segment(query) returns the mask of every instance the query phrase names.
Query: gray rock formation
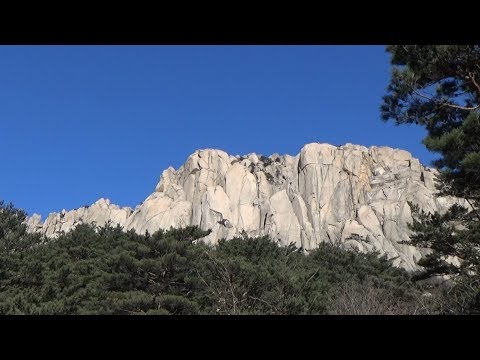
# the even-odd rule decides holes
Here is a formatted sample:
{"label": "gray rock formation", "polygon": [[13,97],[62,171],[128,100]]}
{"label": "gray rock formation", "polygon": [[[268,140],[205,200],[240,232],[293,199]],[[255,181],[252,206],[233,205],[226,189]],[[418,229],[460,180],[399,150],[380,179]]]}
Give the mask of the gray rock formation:
{"label": "gray rock formation", "polygon": [[409,270],[416,269],[416,262],[426,251],[399,242],[409,241],[408,223],[412,220],[408,200],[418,205],[425,211],[444,211],[455,202],[465,205],[463,200],[446,197],[440,198],[435,197],[434,181],[437,171],[423,166],[406,151],[387,147],[366,147],[349,144],[338,147],[327,144],[313,143],[304,146],[299,154],[293,157],[274,155],[267,157],[250,154],[246,156],[230,156],[222,150],[198,150],[177,170],[170,167],[163,172],[154,192],[134,210],[114,205],[102,198],[90,207],[50,214],[42,225],[37,214],[28,219],[28,230],[38,232],[52,238],[82,223],[95,223],[100,226],[109,220],[127,230],[134,229],[137,233],[154,232],[161,228],[165,229],[196,225],[213,231],[204,240],[213,244],[223,237],[229,239],[242,233],[253,237],[269,235],[283,244],[294,243],[305,250],[314,249],[321,242],[327,241],[364,252],[376,250],[394,259],[394,264]]}
{"label": "gray rock formation", "polygon": [[119,224],[123,226],[132,213],[132,209],[127,207],[123,208],[113,204],[107,199],[101,198],[92,205],[69,211],[63,210],[59,213],[50,213],[44,223],[41,223],[41,215],[35,214],[27,220],[27,231],[34,232],[38,232],[52,238],[56,237],[71,230],[79,224],[85,223],[94,224],[98,226],[104,226],[109,220],[114,225]]}

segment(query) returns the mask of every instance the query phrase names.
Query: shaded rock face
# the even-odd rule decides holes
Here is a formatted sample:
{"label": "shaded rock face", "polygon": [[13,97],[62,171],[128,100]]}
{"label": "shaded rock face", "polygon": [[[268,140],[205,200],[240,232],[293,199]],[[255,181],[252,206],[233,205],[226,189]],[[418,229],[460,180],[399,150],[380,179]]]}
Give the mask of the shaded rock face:
{"label": "shaded rock face", "polygon": [[394,264],[409,270],[415,269],[418,261],[425,251],[400,242],[409,240],[410,232],[407,225],[412,220],[408,200],[418,205],[425,211],[444,211],[455,202],[464,205],[463,200],[446,197],[436,199],[434,183],[436,171],[425,167],[407,151],[385,147],[366,147],[349,144],[339,147],[326,144],[312,143],[304,146],[297,156],[280,156],[276,154],[268,157],[251,154],[244,156],[231,156],[220,150],[198,150],[177,170],[170,167],[163,172],[154,192],[134,210],[114,205],[102,198],[90,207],[50,214],[43,224],[36,215],[28,219],[28,230],[42,233],[49,237],[55,237],[62,231],[66,232],[80,223],[95,223],[100,226],[110,219],[113,225],[119,224],[126,230],[135,229],[137,233],[154,232],[161,228],[165,229],[196,225],[213,231],[204,240],[213,244],[222,238],[230,238],[243,234],[254,237],[268,235],[284,244],[294,243],[306,250],[315,249],[320,242],[330,242],[363,252],[376,251],[395,259]]}

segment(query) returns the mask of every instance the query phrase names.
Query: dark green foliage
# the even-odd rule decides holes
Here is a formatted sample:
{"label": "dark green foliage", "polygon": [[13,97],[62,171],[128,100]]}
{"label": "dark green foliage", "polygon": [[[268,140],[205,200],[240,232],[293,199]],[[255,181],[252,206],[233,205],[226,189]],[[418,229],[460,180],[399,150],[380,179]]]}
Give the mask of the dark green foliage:
{"label": "dark green foliage", "polygon": [[[308,255],[293,245],[281,246],[266,237],[253,239],[245,236],[227,241],[222,240],[214,247],[195,241],[209,233],[194,227],[157,232],[153,234],[139,235],[132,231],[125,232],[119,227],[113,227],[108,224],[98,229],[88,225],[78,225],[75,230],[42,244],[13,252],[4,247],[0,252],[0,314],[181,314],[185,315],[204,314],[311,314],[334,313],[338,310],[335,294],[349,281],[355,281],[361,288],[367,280],[372,282],[382,291],[411,302],[410,292],[417,292],[405,271],[390,267],[390,262],[373,254],[355,254],[325,243]],[[26,234],[20,231],[19,239]],[[12,222],[13,226],[21,226],[16,222]]]}
{"label": "dark green foliage", "polygon": [[179,315],[196,315],[200,314],[199,306],[195,302],[190,300],[185,297],[180,296],[176,295],[160,295],[156,300],[156,304],[158,304],[158,310],[163,310],[164,314]]}
{"label": "dark green foliage", "polygon": [[[413,231],[411,238],[412,245],[433,249],[432,253],[421,259],[419,264],[427,268],[422,274],[417,276],[425,278],[432,275],[453,274],[462,274],[467,275],[472,272],[478,272],[480,265],[477,261],[470,261],[471,257],[475,256],[477,247],[480,246],[480,229],[478,221],[472,221],[471,214],[466,209],[456,205],[452,206],[448,212],[444,214],[433,213],[433,214],[420,212],[418,206],[410,204],[413,210],[414,218],[413,222],[410,226]],[[466,259],[461,266],[454,266],[444,261],[448,256]]]}
{"label": "dark green foliage", "polygon": [[0,200],[0,252],[13,252],[27,249],[40,242],[40,236],[32,235],[26,233],[26,226],[24,223],[26,216],[25,211],[14,208],[13,204],[6,204]]}
{"label": "dark green foliage", "polygon": [[266,178],[269,183],[272,184],[274,183],[274,177],[269,173],[265,173]]}
{"label": "dark green foliage", "polygon": [[441,157],[433,163],[442,171],[441,191],[445,194],[464,197],[476,201],[480,200],[480,124],[479,120],[480,92],[480,45],[460,46],[453,45],[435,46],[397,46],[388,46],[387,50],[392,54],[391,62],[394,67],[387,94],[381,107],[382,117],[385,121],[392,120],[399,124],[415,123],[424,126],[429,133],[423,142],[429,150],[439,153]]}
{"label": "dark green foliage", "polygon": [[[114,228],[108,225],[96,231],[93,226],[80,225],[73,231],[28,252],[19,252],[2,256],[9,260],[1,263],[5,273],[1,280],[0,313],[63,314],[134,314],[163,309],[157,299],[158,295],[169,294],[182,296],[196,287],[188,278],[191,274],[189,262],[196,257],[202,245],[194,246],[192,241],[209,233],[193,228],[164,232],[160,231],[149,237],[138,235],[132,231],[124,233],[120,227]],[[182,311],[193,312],[192,308],[181,304]],[[175,308],[170,299],[168,305]]]}
{"label": "dark green foliage", "polygon": [[[431,248],[434,252],[421,261],[426,270],[420,277],[427,277],[433,275],[453,275],[457,284],[470,284],[462,288],[469,290],[464,293],[471,294],[471,304],[475,304],[480,295],[479,279],[480,255],[480,157],[480,45],[407,46],[399,45],[386,48],[392,56],[393,71],[387,94],[383,99],[381,109],[383,120],[393,120],[397,124],[420,124],[429,132],[423,142],[428,149],[439,154],[439,158],[433,162],[440,171],[439,181],[437,185],[440,195],[450,195],[465,198],[468,204],[468,210],[455,205],[445,214],[423,214],[415,208],[416,218],[412,226],[415,233],[412,238],[413,244]],[[460,268],[445,261],[455,256],[462,260]]]}
{"label": "dark green foliage", "polygon": [[259,160],[263,163],[265,167],[271,165],[273,162],[273,160],[263,155],[260,155]]}
{"label": "dark green foliage", "polygon": [[[410,244],[431,249],[431,253],[421,259],[418,264],[423,266],[424,270],[414,275],[413,280],[421,280],[436,276],[450,275],[454,281],[455,287],[449,291],[452,302],[447,308],[448,312],[459,313],[467,313],[480,310],[478,299],[480,295],[480,276],[479,278],[480,264],[478,251],[480,244],[480,224],[473,215],[464,208],[456,205],[452,206],[449,211],[444,214],[433,214],[421,212],[417,206],[411,204],[414,216],[413,222],[410,226],[413,231]],[[450,262],[455,258],[460,259],[460,265]]]}

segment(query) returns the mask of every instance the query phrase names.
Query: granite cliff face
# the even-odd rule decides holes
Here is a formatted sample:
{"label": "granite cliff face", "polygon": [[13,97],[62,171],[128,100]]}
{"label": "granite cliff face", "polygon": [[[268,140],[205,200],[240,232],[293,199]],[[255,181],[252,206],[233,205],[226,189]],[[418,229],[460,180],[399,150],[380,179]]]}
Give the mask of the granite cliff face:
{"label": "granite cliff face", "polygon": [[241,234],[252,236],[268,235],[284,244],[293,242],[307,250],[315,248],[321,241],[341,244],[347,248],[363,251],[378,251],[394,259],[395,265],[411,270],[416,269],[416,262],[426,251],[398,242],[410,240],[407,224],[412,220],[408,200],[428,211],[444,211],[455,202],[465,205],[461,199],[436,198],[434,183],[436,171],[425,167],[407,151],[385,147],[366,147],[349,144],[338,147],[327,144],[313,143],[304,146],[297,156],[280,156],[275,154],[268,157],[251,154],[244,156],[231,156],[220,150],[198,150],[177,170],[170,167],[163,172],[154,192],[133,210],[110,204],[109,200],[101,199],[92,205],[75,210],[50,214],[43,224],[37,214],[28,219],[28,229],[53,238],[63,231],[66,232],[81,223],[94,223],[100,226],[111,220],[113,225],[118,224],[127,230],[132,229],[139,233],[154,232],[160,228],[181,227],[194,224],[213,231],[204,240],[214,244],[223,237],[228,239]]}

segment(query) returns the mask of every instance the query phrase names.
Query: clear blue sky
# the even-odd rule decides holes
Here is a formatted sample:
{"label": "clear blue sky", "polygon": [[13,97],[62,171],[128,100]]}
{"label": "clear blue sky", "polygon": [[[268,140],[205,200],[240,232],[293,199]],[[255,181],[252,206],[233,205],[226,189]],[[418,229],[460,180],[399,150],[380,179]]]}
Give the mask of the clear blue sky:
{"label": "clear blue sky", "polygon": [[367,146],[384,145],[406,149],[427,165],[434,157],[420,144],[425,130],[414,126],[395,127],[380,120],[379,106],[388,84],[390,70],[389,57],[383,46],[0,46],[0,131],[2,150],[0,181],[0,199],[10,201],[30,214],[36,212],[46,216],[49,212],[75,208],[92,203],[101,197],[106,197],[116,204],[135,207],[153,191],[162,171],[170,165],[177,168],[198,148],[220,148],[231,154],[262,153],[296,154],[306,142],[325,142],[338,145],[350,142]]}

